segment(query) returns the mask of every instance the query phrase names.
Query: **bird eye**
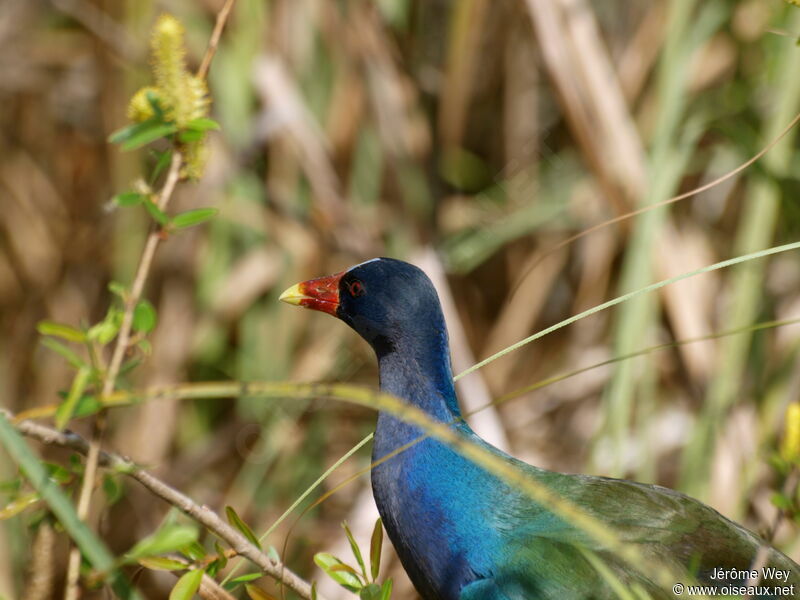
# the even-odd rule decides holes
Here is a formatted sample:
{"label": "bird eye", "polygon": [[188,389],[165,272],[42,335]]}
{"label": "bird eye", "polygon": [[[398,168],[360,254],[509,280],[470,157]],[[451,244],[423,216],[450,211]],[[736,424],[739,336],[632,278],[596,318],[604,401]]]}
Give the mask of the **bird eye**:
{"label": "bird eye", "polygon": [[364,286],[362,282],[358,280],[354,280],[348,283],[348,291],[352,297],[357,297],[361,296],[365,294],[365,290]]}

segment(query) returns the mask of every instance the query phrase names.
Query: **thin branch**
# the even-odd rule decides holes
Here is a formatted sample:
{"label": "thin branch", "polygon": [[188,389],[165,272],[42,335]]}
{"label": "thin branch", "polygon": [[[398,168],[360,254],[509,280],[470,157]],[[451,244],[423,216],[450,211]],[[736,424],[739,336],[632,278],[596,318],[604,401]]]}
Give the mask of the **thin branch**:
{"label": "thin branch", "polygon": [[204,573],[202,577],[201,584],[198,593],[204,600],[237,600],[230,594],[210,576]]}
{"label": "thin branch", "polygon": [[[226,522],[208,507],[200,505],[189,497],[138,466],[123,456],[99,449],[97,463],[123,473],[139,482],[152,493],[183,512],[223,540],[239,555],[245,557],[258,567],[264,574],[285,585],[304,599],[311,600],[311,585],[279,561],[267,555],[247,540],[241,533]],[[64,432],[27,420],[15,424],[16,428],[24,435],[46,445],[64,447],[85,455],[90,451],[91,443],[75,433],[68,431]],[[10,411],[0,408],[0,412],[13,424],[14,416]],[[321,595],[316,595],[321,600],[325,600]]]}
{"label": "thin branch", "polygon": [[206,79],[210,64],[216,52],[223,29],[236,0],[227,0],[225,4],[217,15],[217,20],[208,45],[207,49],[197,73],[197,77],[201,79]]}

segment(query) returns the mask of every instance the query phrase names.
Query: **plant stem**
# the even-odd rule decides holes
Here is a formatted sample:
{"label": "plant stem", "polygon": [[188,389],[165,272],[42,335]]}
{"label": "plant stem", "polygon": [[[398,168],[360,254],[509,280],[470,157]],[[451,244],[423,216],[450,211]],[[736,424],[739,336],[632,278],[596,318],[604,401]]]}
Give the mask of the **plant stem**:
{"label": "plant stem", "polygon": [[225,4],[217,15],[215,26],[213,31],[205,54],[198,69],[196,76],[200,79],[205,79],[212,60],[216,52],[221,35],[230,13],[236,0],[227,0]]}

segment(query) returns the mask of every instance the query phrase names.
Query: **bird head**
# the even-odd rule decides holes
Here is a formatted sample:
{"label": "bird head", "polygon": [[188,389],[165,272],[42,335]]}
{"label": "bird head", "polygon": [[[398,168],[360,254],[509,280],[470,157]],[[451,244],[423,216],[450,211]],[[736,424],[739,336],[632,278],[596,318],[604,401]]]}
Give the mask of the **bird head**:
{"label": "bird head", "polygon": [[429,278],[417,267],[399,260],[387,258],[377,258],[354,266],[336,274],[299,283],[286,290],[279,298],[284,302],[328,313],[347,323],[371,345],[379,357],[395,350],[406,342],[419,343],[421,337],[439,334],[444,330],[444,322],[437,294]]}

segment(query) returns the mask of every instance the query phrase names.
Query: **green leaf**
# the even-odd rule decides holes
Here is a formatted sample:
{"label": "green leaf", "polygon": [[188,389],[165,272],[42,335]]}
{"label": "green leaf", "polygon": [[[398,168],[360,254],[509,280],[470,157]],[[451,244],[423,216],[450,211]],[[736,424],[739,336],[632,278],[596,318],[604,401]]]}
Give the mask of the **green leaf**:
{"label": "green leaf", "polygon": [[0,509],[0,520],[5,520],[17,515],[42,499],[39,493],[34,492],[22,496],[11,502],[4,507]]}
{"label": "green leaf", "polygon": [[123,300],[127,297],[128,293],[128,289],[120,283],[115,281],[111,281],[108,285],[108,290]]}
{"label": "green leaf", "polygon": [[124,489],[117,477],[112,474],[104,474],[102,481],[102,488],[106,498],[107,505],[112,506],[124,496]]}
{"label": "green leaf", "polygon": [[207,564],[206,569],[207,574],[211,577],[215,577],[220,570],[224,568],[223,562],[227,563],[227,558],[223,561],[220,557]]}
{"label": "green leaf", "polygon": [[240,531],[252,544],[261,549],[261,546],[259,541],[247,524],[239,517],[234,508],[230,506],[226,506],[226,515],[230,523]]}
{"label": "green leaf", "polygon": [[382,590],[380,586],[374,583],[372,583],[363,587],[359,592],[359,600],[381,600]]}
{"label": "green leaf", "polygon": [[353,575],[360,580],[360,576],[356,569],[349,565],[343,562],[340,564],[334,565],[330,567],[330,572],[345,572],[349,573]]}
{"label": "green leaf", "polygon": [[196,528],[188,525],[172,524],[167,524],[151,535],[137,542],[123,557],[125,562],[130,563],[144,557],[157,555],[178,550],[196,541],[199,533]]}
{"label": "green leaf", "polygon": [[107,140],[109,143],[116,144],[124,142],[130,139],[140,131],[149,128],[154,122],[158,122],[154,119],[150,119],[141,123],[132,124],[119,129],[109,135]]}
{"label": "green leaf", "polygon": [[341,586],[350,591],[356,593],[364,586],[353,569],[331,554],[322,552],[324,553],[317,553],[314,557],[314,562],[332,579]]}
{"label": "green leaf", "polygon": [[111,321],[103,321],[92,326],[89,330],[88,334],[90,339],[98,342],[103,345],[110,343],[116,336],[119,330],[119,326]]}
{"label": "green leaf", "polygon": [[141,123],[126,127],[112,134],[109,138],[110,143],[121,143],[122,151],[130,151],[172,134],[177,131],[176,125],[169,123],[164,123],[157,119],[150,119]]}
{"label": "green leaf", "polygon": [[317,598],[316,581],[313,581],[311,587],[311,600],[317,600]]}
{"label": "green leaf", "polygon": [[69,471],[60,465],[55,463],[43,462],[42,464],[47,470],[49,478],[60,484],[65,484],[71,482],[73,478],[73,474]]}
{"label": "green leaf", "polygon": [[137,345],[141,351],[145,356],[150,356],[152,353],[152,345],[147,339],[142,339],[137,342]]}
{"label": "green leaf", "polygon": [[372,580],[375,581],[379,575],[383,537],[382,521],[379,517],[374,526],[371,538],[370,547],[370,564]]}
{"label": "green leaf", "polygon": [[122,312],[112,304],[109,308],[103,320],[90,328],[88,332],[88,338],[96,341],[104,345],[112,341],[116,336],[120,327],[122,319]]}
{"label": "green leaf", "polygon": [[250,584],[246,584],[245,589],[247,593],[251,600],[276,600],[275,597],[269,594],[265,591],[258,587]]}
{"label": "green leaf", "polygon": [[177,127],[173,124],[163,124],[153,126],[145,130],[138,132],[137,135],[133,136],[126,142],[122,144],[122,151],[128,151],[133,150],[148,144],[159,139],[169,136],[177,131]]}
{"label": "green leaf", "polygon": [[228,562],[228,560],[223,547],[215,540],[214,547],[218,557],[210,563],[206,569],[208,576],[215,577],[218,571],[225,568]]}
{"label": "green leaf", "polygon": [[137,305],[134,310],[133,319],[133,329],[138,332],[147,333],[151,332],[155,328],[157,321],[157,314],[155,309],[151,303],[147,300],[143,298]]}
{"label": "green leaf", "polygon": [[204,571],[199,569],[190,571],[180,577],[178,581],[170,593],[169,600],[190,600],[195,594],[200,586]]}
{"label": "green leaf", "polygon": [[201,140],[205,137],[206,133],[202,131],[192,130],[186,130],[178,132],[178,138],[180,142],[187,143],[196,142]]}
{"label": "green leaf", "polygon": [[199,561],[205,559],[207,553],[203,545],[196,541],[195,540],[181,549],[181,553],[182,552],[193,560]]}
{"label": "green leaf", "polygon": [[160,225],[165,226],[169,223],[170,219],[150,198],[146,198],[143,204],[146,209],[153,219]]}
{"label": "green leaf", "polygon": [[146,197],[146,195],[139,192],[128,191],[130,192],[124,192],[113,196],[112,201],[119,206],[122,207],[134,206],[140,204]]}
{"label": "green leaf", "polygon": [[151,90],[148,90],[145,95],[148,102],[155,114],[157,119],[163,119],[164,112],[159,101],[158,95]]}
{"label": "green leaf", "polygon": [[72,417],[83,394],[89,382],[91,370],[87,365],[79,369],[74,378],[67,398],[60,404],[56,411],[55,418],[56,427],[62,431]]}
{"label": "green leaf", "polygon": [[387,579],[383,584],[381,590],[381,595],[380,600],[389,600],[391,596],[393,585],[392,579]]}
{"label": "green leaf", "polygon": [[40,334],[44,335],[48,335],[61,338],[69,341],[82,343],[86,341],[86,333],[71,326],[46,320],[42,320],[37,325],[37,329]]}
{"label": "green leaf", "polygon": [[183,562],[167,557],[154,556],[152,557],[143,557],[137,560],[140,565],[151,570],[158,570],[169,571],[182,570],[187,568],[187,564]]}
{"label": "green leaf", "polygon": [[225,589],[232,590],[240,584],[256,580],[264,576],[261,572],[257,573],[250,573],[231,579],[228,583],[224,585]]}
{"label": "green leaf", "polygon": [[365,580],[368,580],[367,572],[363,558],[359,547],[355,540],[349,527],[345,521],[341,524],[345,532],[354,556],[360,568]]}
{"label": "green leaf", "polygon": [[97,397],[93,395],[85,395],[80,398],[73,413],[73,418],[80,418],[93,415],[100,411],[103,407]]}
{"label": "green leaf", "polygon": [[219,123],[212,119],[204,117],[200,117],[189,121],[186,125],[186,129],[198,131],[217,130],[221,129]]}
{"label": "green leaf", "polygon": [[156,152],[157,159],[150,177],[150,184],[152,185],[165,170],[172,160],[172,155],[173,151],[171,149],[161,152]]}
{"label": "green leaf", "polygon": [[73,351],[71,349],[52,338],[45,338],[41,340],[41,344],[51,350],[57,353],[67,360],[70,365],[76,368],[88,366],[83,359],[82,359]]}
{"label": "green leaf", "polygon": [[184,212],[173,217],[169,225],[174,229],[181,229],[197,225],[207,221],[215,217],[219,211],[215,208],[202,208]]}

